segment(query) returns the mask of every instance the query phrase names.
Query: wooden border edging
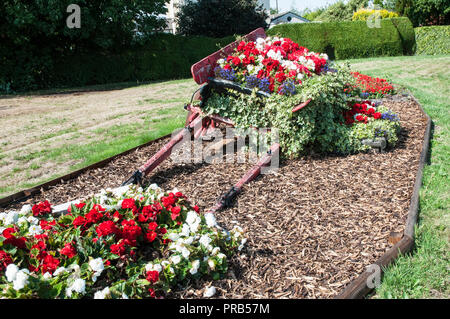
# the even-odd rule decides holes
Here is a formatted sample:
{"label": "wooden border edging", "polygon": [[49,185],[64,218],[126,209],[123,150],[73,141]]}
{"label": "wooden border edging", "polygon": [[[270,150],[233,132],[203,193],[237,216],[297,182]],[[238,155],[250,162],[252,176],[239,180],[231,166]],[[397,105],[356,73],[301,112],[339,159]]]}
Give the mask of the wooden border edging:
{"label": "wooden border edging", "polygon": [[[425,133],[416,177],[408,214],[402,239],[391,248],[374,263],[380,267],[381,274],[384,268],[391,264],[400,254],[404,254],[411,251],[414,246],[414,228],[417,222],[419,209],[419,193],[422,185],[423,171],[428,154],[431,134],[431,127],[432,121],[428,114],[425,112],[420,103],[409,91],[409,96],[417,103],[422,113],[427,119],[427,125]],[[335,297],[335,299],[363,299],[365,296],[374,289],[369,287],[367,284],[370,276],[373,276],[373,271],[367,270],[348,284],[340,294]]]}
{"label": "wooden border edging", "polygon": [[0,199],[0,207],[3,207],[15,202],[21,201],[41,191],[41,189],[46,190],[53,186],[63,182],[74,178],[91,169],[107,166],[106,165],[110,162],[120,156],[126,155],[140,148],[148,146],[161,140],[165,138],[170,137],[172,133],[168,134],[153,140],[132,148],[110,157],[80,169],[44,183],[33,187],[28,189],[23,190]]}

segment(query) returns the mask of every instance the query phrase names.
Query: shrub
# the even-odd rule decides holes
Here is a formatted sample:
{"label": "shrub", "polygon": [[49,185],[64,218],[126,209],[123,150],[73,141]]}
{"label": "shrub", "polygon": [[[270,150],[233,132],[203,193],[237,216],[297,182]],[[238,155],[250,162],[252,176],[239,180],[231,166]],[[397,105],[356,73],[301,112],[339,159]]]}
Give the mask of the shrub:
{"label": "shrub", "polygon": [[314,51],[327,53],[331,59],[344,59],[383,56],[394,56],[406,54],[411,54],[414,50],[414,32],[411,22],[406,18],[393,18],[380,20],[380,28],[374,27],[371,29],[365,21],[336,22],[318,23],[286,24],[275,26],[268,31],[269,36],[278,34],[284,37],[288,37],[302,45]]}
{"label": "shrub", "polygon": [[450,54],[450,26],[430,26],[428,27],[424,27],[414,28],[415,32],[417,47],[416,54],[421,55]]}
{"label": "shrub", "polygon": [[385,9],[380,10],[370,9],[359,9],[358,11],[354,12],[352,19],[352,21],[365,21],[370,18],[368,17],[374,16],[374,17],[383,19],[388,18],[395,18],[400,16],[395,12],[389,11]]}
{"label": "shrub", "polygon": [[2,47],[0,51],[0,79],[0,93],[38,89],[78,86],[119,82],[163,80],[189,77],[191,65],[217,50],[218,46],[222,47],[234,41],[233,36],[219,39],[196,36],[187,37],[168,34],[154,34],[145,43],[133,45],[127,49],[116,52],[94,50],[62,54],[56,54],[48,50],[27,51],[23,49],[13,50]]}

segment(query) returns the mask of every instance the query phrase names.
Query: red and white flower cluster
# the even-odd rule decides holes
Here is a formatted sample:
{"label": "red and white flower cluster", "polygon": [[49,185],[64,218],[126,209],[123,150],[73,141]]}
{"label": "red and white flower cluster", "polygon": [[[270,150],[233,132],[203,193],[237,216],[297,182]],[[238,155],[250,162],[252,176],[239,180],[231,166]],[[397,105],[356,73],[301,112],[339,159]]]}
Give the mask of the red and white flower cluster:
{"label": "red and white flower cluster", "polygon": [[346,124],[350,125],[356,122],[361,122],[367,124],[370,118],[372,118],[375,120],[381,119],[382,115],[380,112],[377,112],[375,103],[370,101],[363,101],[356,103],[349,103],[352,109],[344,111],[344,116]]}
{"label": "red and white flower cluster", "polygon": [[224,59],[218,60],[218,65],[220,69],[216,69],[216,76],[222,77],[226,79],[248,84],[268,92],[277,92],[281,94],[282,84],[287,80],[296,85],[301,84],[304,77],[309,77],[315,74],[319,74],[327,67],[328,59],[327,54],[321,54],[309,51],[308,49],[300,46],[288,38],[268,37],[266,38],[259,38],[255,41],[241,41],[233,54]]}
{"label": "red and white flower cluster", "polygon": [[185,196],[176,190],[166,193],[154,184],[145,190],[132,185],[108,191],[103,191],[96,197],[70,206],[67,214],[58,217],[51,214],[52,208],[48,202],[25,206],[20,212],[0,213],[0,295],[9,298],[77,298],[83,296],[99,298],[146,297],[162,297],[167,290],[188,275],[196,278],[204,275],[217,276],[226,271],[226,255],[242,247],[244,241],[242,229],[235,228],[229,232],[219,228],[212,214],[200,215],[198,206],[192,206]]}

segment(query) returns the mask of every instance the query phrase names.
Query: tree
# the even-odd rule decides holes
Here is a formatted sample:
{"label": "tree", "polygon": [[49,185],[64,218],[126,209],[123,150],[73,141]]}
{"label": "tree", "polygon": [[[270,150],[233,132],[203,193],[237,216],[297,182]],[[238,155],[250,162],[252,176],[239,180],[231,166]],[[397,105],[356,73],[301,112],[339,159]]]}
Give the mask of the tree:
{"label": "tree", "polygon": [[327,22],[332,21],[351,21],[354,12],[363,7],[367,7],[369,0],[350,0],[346,3],[341,0],[326,8],[325,11],[320,14],[315,20]]}
{"label": "tree", "polygon": [[212,37],[223,37],[238,34],[246,34],[260,27],[267,27],[266,20],[268,17],[262,6],[257,4],[257,0],[200,0],[196,1],[188,0],[178,8],[180,9],[176,17],[176,21],[178,25],[178,33],[185,35],[200,35]]}

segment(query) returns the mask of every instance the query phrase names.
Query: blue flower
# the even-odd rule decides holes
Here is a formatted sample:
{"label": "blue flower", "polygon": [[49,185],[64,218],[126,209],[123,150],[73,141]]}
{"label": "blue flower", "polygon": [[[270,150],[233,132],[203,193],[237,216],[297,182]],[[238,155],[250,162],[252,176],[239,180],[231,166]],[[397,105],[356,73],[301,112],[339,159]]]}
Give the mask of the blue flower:
{"label": "blue flower", "polygon": [[294,95],[296,92],[295,84],[293,80],[289,79],[290,80],[287,80],[281,85],[279,93],[283,95]]}
{"label": "blue flower", "polygon": [[389,110],[390,111],[385,112],[381,114],[381,119],[386,120],[392,121],[394,122],[398,122],[399,120],[399,119],[398,115],[394,113]]}

